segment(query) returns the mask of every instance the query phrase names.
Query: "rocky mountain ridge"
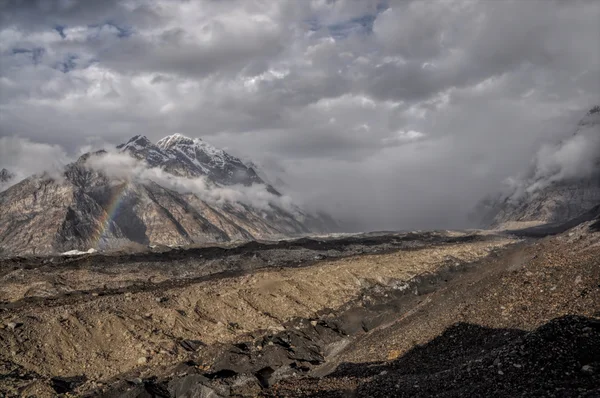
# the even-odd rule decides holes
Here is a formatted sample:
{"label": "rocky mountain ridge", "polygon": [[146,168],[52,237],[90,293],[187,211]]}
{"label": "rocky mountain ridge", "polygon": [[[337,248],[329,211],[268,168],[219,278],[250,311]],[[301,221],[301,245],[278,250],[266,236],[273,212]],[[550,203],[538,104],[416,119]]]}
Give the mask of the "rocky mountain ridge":
{"label": "rocky mountain ridge", "polygon": [[109,155],[106,151],[85,154],[76,161],[66,166],[62,179],[56,179],[47,175],[31,176],[0,193],[0,255],[45,254],[93,248],[106,250],[143,245],[186,245],[210,242],[272,238],[305,234],[327,230],[327,220],[306,213],[296,206],[290,204],[286,206],[280,194],[262,182],[253,170],[239,160],[198,140],[176,135],[153,144],[145,137],[137,136],[117,148],[121,153],[133,156],[145,166],[158,169],[172,177],[187,181],[205,178],[210,184],[202,186],[210,192],[226,185],[233,192],[246,186],[260,193],[269,200],[261,208],[249,202],[231,200],[211,201],[191,191],[173,189],[149,178],[114,178],[93,163]]}
{"label": "rocky mountain ridge", "polygon": [[13,179],[14,178],[14,174],[10,173],[6,168],[4,168],[0,170],[0,183],[5,183]]}
{"label": "rocky mountain ridge", "polygon": [[485,227],[493,226],[497,227],[517,223],[527,224],[562,223],[582,215],[600,203],[600,106],[593,106],[578,123],[571,135],[556,145],[543,147],[538,153],[531,167],[524,176],[516,180],[508,192],[487,197],[480,202],[474,212],[474,217],[480,226]]}
{"label": "rocky mountain ridge", "polygon": [[161,139],[154,145],[147,137],[138,135],[131,138],[128,142],[117,147],[122,152],[126,152],[138,159],[146,161],[151,167],[159,167],[174,175],[188,178],[203,176],[218,184],[227,185],[242,184],[248,186],[254,184],[267,184],[256,173],[253,168],[246,165],[239,159],[197,138],[193,139],[179,134],[174,134]]}

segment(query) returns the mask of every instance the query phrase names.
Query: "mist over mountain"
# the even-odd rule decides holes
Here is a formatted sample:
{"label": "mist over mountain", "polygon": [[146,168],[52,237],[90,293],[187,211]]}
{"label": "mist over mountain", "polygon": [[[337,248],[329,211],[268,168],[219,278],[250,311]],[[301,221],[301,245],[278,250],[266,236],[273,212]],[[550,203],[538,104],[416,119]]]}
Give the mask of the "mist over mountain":
{"label": "mist over mountain", "polygon": [[0,397],[312,397],[598,397],[600,373],[600,0],[0,0]]}
{"label": "mist over mountain", "polygon": [[14,174],[13,174],[6,169],[4,168],[0,170],[0,183],[5,183],[13,179],[14,178]]}
{"label": "mist over mountain", "polygon": [[[168,134],[177,133],[207,142],[248,164],[248,158],[261,167],[254,172],[278,192],[289,195],[305,209],[323,211],[345,221],[349,231],[468,227],[467,215],[483,195],[500,190],[505,179],[525,171],[541,145],[571,130],[582,114],[600,101],[600,51],[596,43],[600,33],[600,3],[592,0],[455,0],[283,1],[233,0],[218,2],[206,0],[165,2],[49,0],[38,2],[1,2],[0,7],[0,164],[21,179],[45,171],[60,179],[61,169],[84,153],[123,144],[138,133],[164,153],[158,142]],[[220,169],[218,162],[204,166],[215,179],[253,179],[244,167],[230,163],[230,170]],[[193,174],[198,172],[182,147],[178,155]],[[205,149],[197,148],[199,159]]]}
{"label": "mist over mountain", "polygon": [[600,106],[593,106],[572,130],[571,134],[556,144],[546,143],[537,152],[529,168],[519,176],[508,179],[505,192],[489,196],[480,202],[474,214],[482,226],[499,226],[511,222],[548,223],[564,222],[577,217],[600,204]]}
{"label": "mist over mountain", "polygon": [[134,245],[187,245],[196,243],[223,242],[234,240],[271,239],[327,231],[337,226],[333,220],[323,215],[307,213],[294,204],[291,198],[281,194],[258,177],[255,171],[236,158],[198,139],[193,139],[177,134],[165,138],[153,145],[146,137],[136,136],[111,151],[102,150],[84,154],[74,162],[67,164],[58,179],[47,173],[29,176],[0,193],[0,246],[5,254],[42,254],[74,250],[101,249],[117,249]]}

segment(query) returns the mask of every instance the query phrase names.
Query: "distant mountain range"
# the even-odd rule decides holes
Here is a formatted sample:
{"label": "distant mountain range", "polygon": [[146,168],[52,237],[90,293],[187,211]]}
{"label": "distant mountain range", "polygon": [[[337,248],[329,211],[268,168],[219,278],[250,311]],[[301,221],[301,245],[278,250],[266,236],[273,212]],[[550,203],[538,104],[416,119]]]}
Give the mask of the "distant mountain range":
{"label": "distant mountain range", "polygon": [[531,167],[524,176],[516,180],[508,192],[487,197],[479,203],[472,216],[483,227],[514,227],[550,223],[562,223],[580,216],[600,205],[600,106],[595,106],[580,120],[571,135],[556,145],[545,147],[539,151]]}
{"label": "distant mountain range", "polygon": [[[255,170],[237,158],[200,140],[176,134],[162,139],[155,144],[142,136],[135,136],[112,152],[100,151],[83,155],[77,161],[66,166],[62,179],[56,179],[46,174],[31,176],[0,193],[0,255],[44,254],[91,248],[105,250],[144,245],[186,245],[198,243],[274,238],[329,231],[335,227],[335,222],[328,216],[321,214],[307,214],[258,176]],[[102,166],[113,161],[115,156],[133,161],[117,167],[119,173]],[[0,178],[8,179],[13,175],[3,169]]]}

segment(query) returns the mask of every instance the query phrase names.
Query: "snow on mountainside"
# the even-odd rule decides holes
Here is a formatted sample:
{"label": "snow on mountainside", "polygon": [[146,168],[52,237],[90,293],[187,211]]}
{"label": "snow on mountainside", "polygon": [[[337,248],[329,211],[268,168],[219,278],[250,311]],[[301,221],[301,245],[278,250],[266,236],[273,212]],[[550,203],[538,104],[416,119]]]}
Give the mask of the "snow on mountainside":
{"label": "snow on mountainside", "polygon": [[[184,177],[194,177],[205,176],[213,182],[224,185],[242,184],[248,186],[255,183],[267,185],[256,173],[252,168],[247,166],[239,159],[197,138],[193,139],[179,134],[173,134],[160,140],[155,144],[151,143],[146,137],[138,135],[132,138],[126,143],[118,146],[121,151],[127,151],[133,156],[141,160],[145,160],[151,167],[160,167],[172,174]],[[269,187],[271,191],[275,192],[273,188]]]}
{"label": "snow on mountainside", "polygon": [[196,243],[259,239],[271,239],[317,232],[327,232],[334,224],[328,216],[307,214],[261,180],[253,170],[238,159],[197,139],[192,139],[179,135],[166,137],[154,145],[145,137],[137,136],[118,146],[119,152],[100,151],[83,155],[76,161],[66,166],[62,178],[57,179],[47,175],[31,176],[0,193],[0,255],[61,253],[73,250],[112,249],[141,245],[184,245]]}
{"label": "snow on mountainside", "polygon": [[547,223],[564,222],[579,216],[600,204],[600,106],[595,106],[579,121],[573,133],[558,144],[545,146],[538,151],[531,167],[523,177],[512,180],[508,193],[488,197],[481,201],[474,213],[481,226],[499,226],[520,223],[524,225]]}

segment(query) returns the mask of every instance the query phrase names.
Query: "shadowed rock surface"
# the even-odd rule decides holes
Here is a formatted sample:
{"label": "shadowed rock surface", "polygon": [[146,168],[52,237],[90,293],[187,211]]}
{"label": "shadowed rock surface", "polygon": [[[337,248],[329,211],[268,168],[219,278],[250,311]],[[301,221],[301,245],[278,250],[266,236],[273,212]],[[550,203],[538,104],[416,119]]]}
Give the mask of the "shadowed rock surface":
{"label": "shadowed rock surface", "polygon": [[332,385],[341,384],[340,388],[321,391],[310,386],[311,379],[299,383],[287,382],[262,395],[274,397],[442,397],[461,397],[470,396],[493,397],[535,396],[540,397],[556,396],[565,397],[597,397],[600,392],[600,319],[568,316],[555,319],[531,332],[515,329],[493,329],[465,323],[459,323],[448,328],[440,336],[425,344],[414,348],[396,361],[352,364],[343,364],[333,373],[327,376],[324,383]]}

